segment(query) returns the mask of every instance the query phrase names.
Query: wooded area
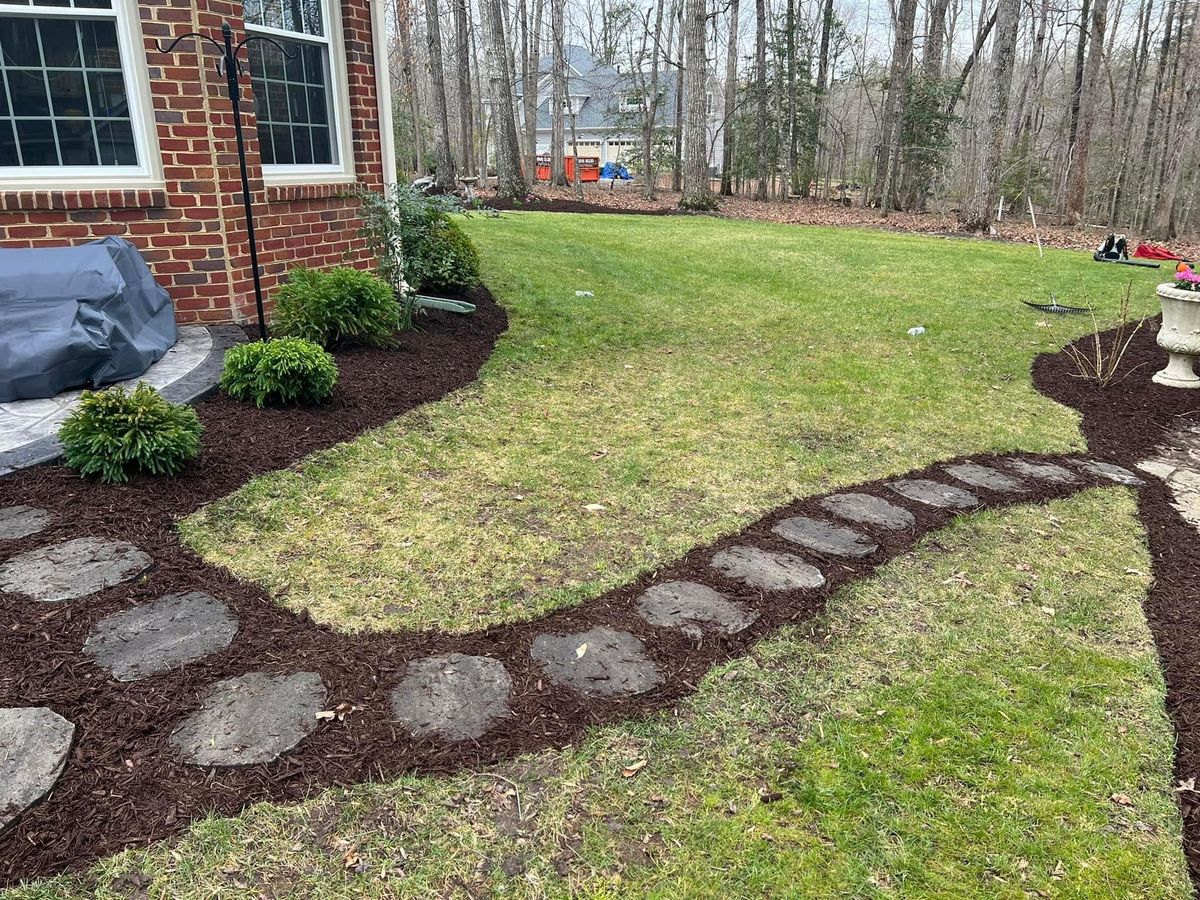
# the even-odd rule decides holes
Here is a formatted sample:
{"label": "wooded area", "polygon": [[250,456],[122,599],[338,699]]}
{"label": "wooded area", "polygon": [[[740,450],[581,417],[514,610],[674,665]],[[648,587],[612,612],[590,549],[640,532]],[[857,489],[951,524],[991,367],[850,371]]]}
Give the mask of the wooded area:
{"label": "wooded area", "polygon": [[580,52],[620,76],[619,98],[601,125],[629,151],[622,156],[648,197],[669,185],[687,208],[710,209],[719,193],[777,199],[795,197],[874,207],[884,216],[895,210],[954,210],[967,230],[986,230],[997,216],[1028,216],[1031,209],[1047,222],[1103,224],[1164,239],[1199,230],[1200,40],[1197,0],[759,0],[743,4],[735,0],[395,0],[391,21],[398,149],[403,177],[434,172],[440,185],[450,190],[459,176],[490,175],[501,194],[520,199],[533,188],[537,154],[549,153],[551,181],[567,184],[571,148],[580,148],[576,119],[589,99],[570,84]]}

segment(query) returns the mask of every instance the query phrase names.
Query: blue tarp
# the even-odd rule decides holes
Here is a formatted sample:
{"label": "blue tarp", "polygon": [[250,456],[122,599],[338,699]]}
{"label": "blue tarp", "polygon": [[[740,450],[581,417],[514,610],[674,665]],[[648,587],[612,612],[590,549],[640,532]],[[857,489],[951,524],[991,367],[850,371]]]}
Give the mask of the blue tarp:
{"label": "blue tarp", "polygon": [[600,174],[600,178],[605,179],[614,179],[631,180],[631,175],[626,167],[615,163],[610,162],[603,165]]}
{"label": "blue tarp", "polygon": [[64,390],[84,386],[99,386],[136,377],[164,355],[177,339],[174,311],[166,291],[158,284],[135,246],[121,238],[110,237],[70,248],[0,249],[0,402],[51,397]]}

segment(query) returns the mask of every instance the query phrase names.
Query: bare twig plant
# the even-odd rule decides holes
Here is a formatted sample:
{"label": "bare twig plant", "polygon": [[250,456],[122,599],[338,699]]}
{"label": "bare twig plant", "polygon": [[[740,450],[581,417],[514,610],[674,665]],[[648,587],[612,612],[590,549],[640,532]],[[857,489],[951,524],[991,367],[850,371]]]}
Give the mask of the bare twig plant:
{"label": "bare twig plant", "polygon": [[1134,337],[1146,323],[1145,316],[1134,323],[1130,316],[1130,305],[1133,284],[1131,280],[1127,286],[1118,311],[1119,315],[1117,327],[1109,332],[1107,337],[1102,333],[1093,307],[1090,312],[1093,325],[1092,337],[1067,344],[1064,349],[1076,370],[1072,376],[1090,381],[1102,389],[1131,374],[1138,366],[1119,375],[1122,362]]}

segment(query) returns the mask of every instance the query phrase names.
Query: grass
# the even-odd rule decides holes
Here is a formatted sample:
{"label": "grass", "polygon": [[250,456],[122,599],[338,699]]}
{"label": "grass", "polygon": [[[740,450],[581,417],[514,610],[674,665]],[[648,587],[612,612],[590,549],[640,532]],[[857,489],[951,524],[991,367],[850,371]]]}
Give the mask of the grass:
{"label": "grass", "polygon": [[[1133,277],[1135,313],[1153,309],[1155,273],[1094,264],[1086,254],[1049,251],[1043,263],[1030,247],[841,229],[817,229],[709,219],[526,214],[466,223],[483,256],[484,278],[510,310],[511,328],[477,384],[291,469],[261,478],[182,524],[186,540],[208,558],[265,585],[286,605],[347,631],[408,628],[469,630],[580,602],[748,522],[789,498],[910,469],[950,455],[990,450],[1069,451],[1083,448],[1074,415],[1031,390],[1031,359],[1091,326],[1080,317],[1055,320],[1049,329],[1019,299],[1095,302],[1101,324],[1114,322],[1124,285]],[[905,334],[915,324],[928,328],[923,338]]]}
{"label": "grass", "polygon": [[[106,859],[85,875],[49,880],[4,894],[4,900],[92,897],[438,897],[726,897],[1185,898],[1191,895],[1180,847],[1180,825],[1170,788],[1172,735],[1163,710],[1163,683],[1141,610],[1149,565],[1130,493],[1110,487],[1046,506],[1020,507],[966,517],[832,599],[827,619],[803,629],[785,630],[758,644],[751,657],[717,668],[675,712],[593,730],[575,747],[514,760],[490,771],[439,778],[412,777],[329,792],[303,805],[254,807],[238,818],[202,820],[180,839]],[[622,770],[635,759],[647,765],[630,778]]]}

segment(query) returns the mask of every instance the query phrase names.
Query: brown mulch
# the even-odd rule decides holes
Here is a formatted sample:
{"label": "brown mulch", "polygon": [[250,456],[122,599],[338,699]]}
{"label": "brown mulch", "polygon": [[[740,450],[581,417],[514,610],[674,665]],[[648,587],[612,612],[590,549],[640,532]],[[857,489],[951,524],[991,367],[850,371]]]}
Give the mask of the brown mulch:
{"label": "brown mulch", "polygon": [[[802,199],[757,201],[740,196],[718,198],[719,207],[714,216],[788,224],[839,227],[871,227],[910,233],[946,236],[979,237],[962,231],[953,212],[894,212],[885,218],[877,210],[856,206],[848,207],[820,200]],[[483,193],[484,202],[496,209],[513,210],[666,215],[679,213],[679,193],[659,191],[654,201],[645,200],[637,183],[613,190],[593,184],[584,185],[584,202],[576,201],[574,189],[538,184],[530,201],[516,205],[491,193]],[[1039,219],[1038,229],[1043,247],[1092,252],[1103,242],[1110,230],[1107,226],[1089,225],[1074,227],[1051,225]],[[1036,244],[1034,229],[1027,215],[996,224],[995,239],[1030,245]],[[1171,242],[1171,249],[1189,259],[1200,259],[1200,240],[1192,238]],[[1129,233],[1131,252],[1139,237]]]}
{"label": "brown mulch", "polygon": [[[393,352],[361,348],[340,354],[341,380],[334,403],[321,409],[259,412],[218,397],[200,403],[207,451],[199,466],[179,480],[145,479],[117,489],[81,481],[59,466],[28,470],[0,479],[0,506],[21,502],[44,507],[57,514],[50,530],[6,546],[6,555],[85,534],[128,539],[152,555],[154,566],[144,579],[65,604],[38,604],[13,594],[0,594],[0,706],[49,706],[76,725],[76,744],[54,792],[0,836],[0,883],[83,868],[101,856],[177,833],[200,815],[231,815],[255,802],[302,799],[325,787],[392,777],[403,772],[448,772],[574,741],[586,727],[670,708],[715,664],[746,653],[755,642],[783,624],[811,619],[834,591],[908,550],[925,534],[952,521],[956,513],[906,503],[918,520],[911,531],[873,533],[881,548],[865,560],[814,559],[829,581],[820,591],[763,594],[721,577],[707,565],[713,550],[745,542],[767,549],[795,550],[770,530],[779,519],[798,514],[821,515],[818,496],[787,503],[745,529],[589,602],[542,618],[463,635],[421,632],[345,635],[277,606],[261,589],[203,561],[180,545],[172,521],[264,470],[295,463],[313,450],[347,438],[471,381],[504,326],[503,312],[480,291],[476,317],[437,316]],[[199,704],[216,681],[253,671],[289,673],[302,670],[319,672],[328,688],[328,709],[345,702],[361,708],[343,721],[325,721],[293,752],[270,764],[237,769],[203,770],[178,763],[166,742],[173,728]],[[231,647],[174,671],[133,683],[117,684],[79,652],[91,626],[105,615],[163,595],[194,590],[210,591],[232,609],[241,627]],[[411,739],[390,717],[389,692],[413,659],[452,651],[501,659],[513,678],[512,717],[477,743],[451,744]],[[1200,538],[1171,513],[1160,488],[1143,490],[1143,510],[1152,534],[1157,580],[1147,609],[1166,662],[1172,712],[1181,737],[1180,777],[1200,763],[1200,692],[1188,688],[1200,683],[1200,640],[1189,638],[1187,584],[1198,584]],[[538,633],[577,631],[603,624],[639,635],[664,677],[663,685],[642,695],[616,699],[589,698],[551,685],[528,653]],[[707,635],[699,647],[677,631],[649,626],[635,612],[635,600],[650,584],[669,580],[697,581],[754,606],[761,617],[736,636]],[[1060,356],[1037,361],[1037,382],[1084,410],[1087,435],[1110,448],[1114,460],[1128,464],[1144,455],[1149,442],[1111,434],[1107,423],[1127,423],[1135,416],[1104,415],[1110,404],[1075,381],[1062,380]],[[1006,496],[976,490],[984,506],[1043,501],[1073,494],[1079,487],[1030,482],[1031,492]],[[1184,796],[1189,858],[1196,859],[1198,826]],[[1132,406],[1141,402],[1132,381],[1114,401]],[[881,481],[854,487],[896,501]],[[940,465],[911,475],[941,477]],[[1182,569],[1177,547],[1188,547]]]}

